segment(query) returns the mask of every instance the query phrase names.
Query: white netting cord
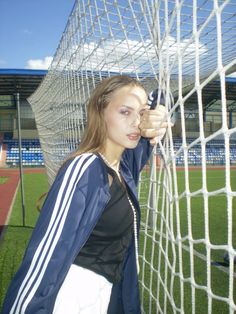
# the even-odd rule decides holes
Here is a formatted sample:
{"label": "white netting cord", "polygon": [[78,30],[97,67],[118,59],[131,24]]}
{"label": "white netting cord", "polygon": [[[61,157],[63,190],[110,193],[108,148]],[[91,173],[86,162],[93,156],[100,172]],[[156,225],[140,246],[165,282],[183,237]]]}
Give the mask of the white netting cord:
{"label": "white netting cord", "polygon": [[[181,27],[180,29],[181,21],[180,10],[179,3],[177,2],[179,9],[177,12],[177,19],[176,24],[177,34],[176,38],[177,42],[178,67],[178,100],[179,104],[178,105],[181,109],[181,115],[182,119],[181,120],[183,124],[185,120],[183,118],[183,104],[182,97],[183,83],[182,79],[183,75],[182,70],[183,60],[181,52]],[[180,278],[183,278],[182,251],[183,252],[181,237],[180,222],[180,209],[178,199],[178,188],[176,167],[174,159],[173,160],[174,188],[174,195],[176,215],[177,231],[177,235],[176,239],[178,247],[178,270]],[[184,312],[184,285],[182,280],[180,280],[180,312]],[[173,157],[174,149],[172,140],[170,149],[171,147],[172,159]],[[182,127],[183,132],[186,130]],[[172,135],[169,131],[170,136]],[[186,134],[181,134],[184,135]]]}
{"label": "white netting cord", "polygon": [[[206,172],[206,147],[204,131],[203,112],[202,94],[202,90],[200,86],[201,75],[200,70],[199,42],[199,37],[201,33],[197,30],[197,1],[194,1],[193,24],[193,34],[195,38],[195,48],[196,46],[195,55],[195,89],[197,93],[198,104],[199,120],[199,136],[201,148],[202,166],[202,186],[204,206],[204,226],[205,232],[206,258],[207,262],[206,269],[207,284],[208,300],[208,313],[211,313],[212,305],[212,301],[210,293],[211,293],[211,265],[210,267],[211,258],[210,249],[208,245],[209,241],[209,223],[208,219],[209,215],[208,210],[208,197],[207,193]],[[193,264],[194,260],[193,249],[193,242],[192,231],[191,234],[190,240],[191,246],[191,278],[193,279],[192,286],[193,288],[195,282]],[[190,228],[192,224],[190,220]]]}
{"label": "white netting cord", "polygon": [[227,202],[227,217],[228,235],[227,240],[228,244],[227,251],[229,255],[229,300],[230,308],[229,312],[232,314],[235,312],[234,293],[234,278],[236,277],[236,273],[234,271],[235,264],[236,248],[233,248],[233,242],[232,244],[233,234],[232,235],[233,227],[233,215],[232,192],[230,178],[230,139],[228,126],[227,115],[226,91],[225,80],[225,70],[223,65],[222,56],[222,40],[221,23],[222,25],[221,14],[224,7],[219,8],[218,4],[215,0],[214,4],[217,11],[216,15],[217,19],[217,30],[218,38],[217,36],[218,56],[218,68],[220,75],[221,92],[222,112],[222,131],[224,135],[225,147],[225,182]]}
{"label": "white netting cord", "polygon": [[[168,121],[172,121],[175,114],[180,116],[181,143],[177,147],[171,128],[168,128],[166,137],[158,146],[148,171],[142,175],[139,191],[142,212],[141,233],[142,249],[140,253],[141,266],[140,283],[140,292],[143,313],[198,313],[203,299],[207,300],[203,312],[212,313],[218,305],[226,306],[231,314],[236,310],[234,290],[235,270],[234,261],[235,251],[233,214],[236,192],[232,186],[230,158],[230,142],[236,132],[236,127],[228,129],[227,112],[227,98],[225,92],[225,75],[236,67],[235,49],[236,13],[236,3],[228,0],[223,1],[139,0],[135,1],[87,0],[77,0],[48,73],[40,87],[30,99],[34,111],[47,171],[51,183],[64,158],[77,148],[86,124],[86,108],[89,97],[94,88],[103,78],[117,74],[127,74],[138,78],[149,92],[157,87],[165,93],[166,106],[170,111]],[[222,127],[207,135],[204,126],[204,115],[203,90],[207,84],[219,77],[221,90]],[[225,164],[224,168],[225,180],[223,186],[218,186],[213,190],[209,190],[208,183],[209,178],[207,154],[208,146],[220,137],[224,139]],[[227,220],[227,240],[223,243],[214,241],[212,230],[212,198],[225,197]],[[199,132],[194,139],[189,138],[188,122],[185,117],[188,110],[188,101],[194,93],[197,97]],[[202,156],[201,175],[201,184],[193,189],[190,154],[195,149]],[[212,261],[214,253],[225,250],[229,255],[229,267],[213,266]],[[215,271],[226,281],[227,294],[219,291],[215,288],[214,281]],[[196,211],[200,211],[203,218],[200,235],[196,234]],[[183,176],[180,182],[181,172],[176,165],[181,157],[183,161]],[[199,279],[197,273],[200,266],[205,279]],[[156,172],[156,160],[161,153],[161,161]],[[192,205],[200,199],[198,210]]]}

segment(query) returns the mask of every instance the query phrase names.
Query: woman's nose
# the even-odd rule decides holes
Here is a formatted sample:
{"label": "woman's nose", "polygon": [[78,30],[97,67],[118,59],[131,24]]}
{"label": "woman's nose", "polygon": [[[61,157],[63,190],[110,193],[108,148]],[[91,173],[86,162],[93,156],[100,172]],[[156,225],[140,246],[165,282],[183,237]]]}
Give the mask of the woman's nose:
{"label": "woman's nose", "polygon": [[136,127],[139,126],[140,122],[140,115],[139,114],[135,114],[132,122],[132,125]]}

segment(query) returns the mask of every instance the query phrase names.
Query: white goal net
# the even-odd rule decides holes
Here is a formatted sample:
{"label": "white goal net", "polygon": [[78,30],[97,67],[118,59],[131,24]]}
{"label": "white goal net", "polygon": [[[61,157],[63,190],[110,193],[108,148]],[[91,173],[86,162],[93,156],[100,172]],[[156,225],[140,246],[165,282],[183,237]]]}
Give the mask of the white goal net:
{"label": "white goal net", "polygon": [[236,71],[236,0],[79,0],[76,1],[47,75],[38,89],[29,100],[34,112],[48,176],[51,184],[62,161],[77,148],[86,123],[86,107],[88,99],[96,84],[106,77],[118,74],[128,74],[140,80],[148,92],[158,88],[168,95],[166,102],[171,120],[175,117],[175,124],[155,150],[149,165],[142,172],[139,188],[139,195],[142,213],[140,245],[140,294],[143,313],[234,313],[236,309],[235,279],[236,275],[236,118],[235,86],[236,80],[227,76]]}

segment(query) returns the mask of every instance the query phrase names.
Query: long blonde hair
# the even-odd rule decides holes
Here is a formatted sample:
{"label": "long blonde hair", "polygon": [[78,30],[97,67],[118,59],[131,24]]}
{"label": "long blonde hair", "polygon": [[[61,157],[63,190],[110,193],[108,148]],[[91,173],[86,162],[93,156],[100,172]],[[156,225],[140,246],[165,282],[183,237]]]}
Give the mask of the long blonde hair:
{"label": "long blonde hair", "polygon": [[[90,152],[94,153],[101,152],[104,148],[107,133],[106,124],[104,120],[104,110],[108,105],[114,92],[126,86],[136,86],[140,87],[144,89],[141,83],[134,78],[126,75],[117,75],[105,79],[100,82],[96,87],[93,92],[91,96],[88,104],[87,115],[87,124],[81,141],[78,149],[69,156],[63,163],[60,168],[60,169],[64,167],[67,162],[71,159],[81,154],[86,152]],[[42,202],[48,193],[46,192],[39,198],[36,205],[38,210],[40,210]]]}
{"label": "long blonde hair", "polygon": [[81,141],[78,150],[73,153],[69,158],[72,158],[83,153],[88,152],[96,153],[103,150],[104,148],[107,132],[106,128],[106,124],[104,120],[104,110],[108,105],[114,92],[126,86],[138,86],[144,89],[141,83],[134,78],[126,75],[117,75],[105,79],[100,82],[97,86],[93,92],[91,96],[88,104],[87,115],[87,124]]}

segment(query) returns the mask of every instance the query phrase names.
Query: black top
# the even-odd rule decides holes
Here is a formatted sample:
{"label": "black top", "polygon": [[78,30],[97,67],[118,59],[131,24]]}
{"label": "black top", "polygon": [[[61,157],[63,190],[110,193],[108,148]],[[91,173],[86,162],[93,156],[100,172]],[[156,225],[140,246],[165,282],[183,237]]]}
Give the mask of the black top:
{"label": "black top", "polygon": [[108,173],[112,174],[113,180],[110,189],[111,197],[89,238],[75,259],[74,264],[78,265],[91,270],[103,276],[112,283],[116,283],[120,281],[122,277],[122,266],[125,255],[131,242],[133,231],[133,213],[127,197],[127,191],[124,185],[120,181],[116,173],[106,165]]}

